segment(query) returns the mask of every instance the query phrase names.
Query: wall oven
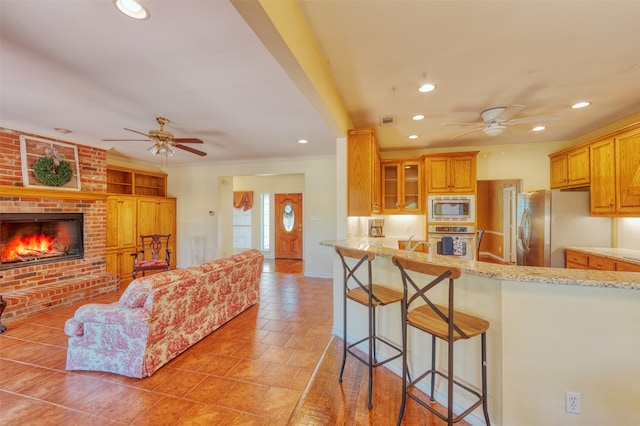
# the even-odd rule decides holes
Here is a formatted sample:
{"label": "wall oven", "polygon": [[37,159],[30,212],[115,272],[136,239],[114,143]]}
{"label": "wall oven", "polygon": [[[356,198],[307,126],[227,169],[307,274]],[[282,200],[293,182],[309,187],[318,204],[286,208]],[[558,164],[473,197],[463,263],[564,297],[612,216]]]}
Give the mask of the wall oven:
{"label": "wall oven", "polygon": [[452,195],[450,196],[428,196],[427,203],[428,223],[475,222],[475,195]]}
{"label": "wall oven", "polygon": [[475,260],[476,254],[476,230],[475,226],[467,225],[428,225],[428,241],[431,247],[430,250],[439,255],[451,256],[456,259]]}

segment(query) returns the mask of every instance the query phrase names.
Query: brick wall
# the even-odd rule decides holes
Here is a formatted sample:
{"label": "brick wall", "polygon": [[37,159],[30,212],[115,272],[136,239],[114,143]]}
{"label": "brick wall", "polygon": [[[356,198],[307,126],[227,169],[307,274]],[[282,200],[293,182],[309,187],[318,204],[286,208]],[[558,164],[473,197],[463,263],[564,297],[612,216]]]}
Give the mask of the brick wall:
{"label": "brick wall", "polygon": [[[46,196],[34,196],[14,190],[22,185],[22,169],[20,151],[20,132],[0,127],[0,212],[62,213],[84,213],[84,258],[12,269],[1,271],[0,293],[9,303],[2,319],[15,319],[40,311],[68,305],[83,298],[92,298],[105,293],[117,290],[117,277],[106,273],[106,150],[77,144],[80,179],[80,192],[50,189]],[[71,144],[69,142],[31,134],[26,135]],[[10,196],[7,191],[3,187],[13,187]]]}

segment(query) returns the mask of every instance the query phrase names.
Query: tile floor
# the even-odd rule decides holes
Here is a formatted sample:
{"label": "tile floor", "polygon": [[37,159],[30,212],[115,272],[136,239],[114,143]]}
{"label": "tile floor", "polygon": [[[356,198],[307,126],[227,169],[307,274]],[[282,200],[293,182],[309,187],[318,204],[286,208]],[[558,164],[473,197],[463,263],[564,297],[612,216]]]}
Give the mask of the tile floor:
{"label": "tile floor", "polygon": [[[166,365],[149,378],[134,379],[107,373],[65,371],[67,337],[63,331],[64,322],[72,316],[79,305],[31,317],[23,321],[8,324],[8,330],[0,336],[0,424],[5,425],[107,425],[124,424],[147,425],[286,425],[330,338],[332,319],[332,284],[330,279],[306,278],[299,274],[277,272],[273,263],[266,262],[261,285],[261,302],[244,312]],[[100,302],[116,301],[119,295],[115,294]]]}

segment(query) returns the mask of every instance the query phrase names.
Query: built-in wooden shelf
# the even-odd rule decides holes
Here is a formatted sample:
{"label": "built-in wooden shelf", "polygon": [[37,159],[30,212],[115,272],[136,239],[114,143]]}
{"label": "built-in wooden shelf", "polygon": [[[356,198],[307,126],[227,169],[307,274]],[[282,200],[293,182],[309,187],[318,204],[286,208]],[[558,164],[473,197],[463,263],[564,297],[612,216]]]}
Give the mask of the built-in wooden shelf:
{"label": "built-in wooden shelf", "polygon": [[165,174],[111,166],[107,166],[107,192],[111,194],[152,196],[167,197],[167,192],[166,188],[167,178]]}

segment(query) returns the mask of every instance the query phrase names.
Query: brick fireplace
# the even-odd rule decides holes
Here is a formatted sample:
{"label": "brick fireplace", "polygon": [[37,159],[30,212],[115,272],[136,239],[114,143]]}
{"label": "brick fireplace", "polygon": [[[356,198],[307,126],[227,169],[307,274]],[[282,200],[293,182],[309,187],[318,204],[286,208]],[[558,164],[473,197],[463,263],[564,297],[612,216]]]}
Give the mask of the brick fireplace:
{"label": "brick fireplace", "polygon": [[11,265],[4,264],[0,270],[0,294],[8,303],[1,320],[5,325],[33,314],[70,305],[80,300],[89,300],[118,290],[118,276],[106,272],[106,150],[77,144],[80,181],[80,191],[59,189],[52,187],[23,187],[20,148],[20,136],[25,135],[69,144],[69,142],[21,132],[0,127],[0,211],[6,217],[14,218],[14,214],[23,213],[46,215],[73,214],[82,216],[84,237],[82,255],[25,264],[18,262]]}

